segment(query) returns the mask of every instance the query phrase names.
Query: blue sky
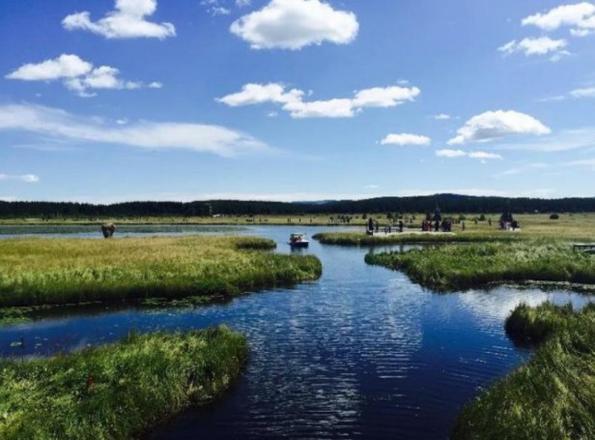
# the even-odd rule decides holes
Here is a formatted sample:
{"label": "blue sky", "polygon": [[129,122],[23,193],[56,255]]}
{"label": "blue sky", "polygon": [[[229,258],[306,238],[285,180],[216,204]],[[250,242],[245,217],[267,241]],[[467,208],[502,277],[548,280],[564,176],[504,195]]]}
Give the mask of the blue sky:
{"label": "blue sky", "polygon": [[307,200],[448,192],[540,197],[595,196],[595,5],[588,2],[463,0],[444,2],[425,0],[238,0],[52,0],[1,0],[0,11],[0,200],[71,200],[97,202],[149,199],[180,200],[219,198]]}

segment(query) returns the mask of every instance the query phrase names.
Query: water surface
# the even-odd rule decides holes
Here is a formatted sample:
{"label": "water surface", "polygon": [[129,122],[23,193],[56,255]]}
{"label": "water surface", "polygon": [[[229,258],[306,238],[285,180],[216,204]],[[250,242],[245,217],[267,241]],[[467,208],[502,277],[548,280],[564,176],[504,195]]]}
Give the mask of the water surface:
{"label": "water surface", "polygon": [[[379,267],[366,265],[363,260],[367,249],[323,246],[314,241],[307,252],[317,255],[323,263],[324,273],[319,281],[300,285],[290,289],[276,289],[242,296],[227,303],[189,309],[146,310],[98,308],[93,313],[58,316],[15,327],[0,329],[0,354],[14,356],[47,354],[115,340],[133,329],[140,331],[198,328],[224,323],[248,335],[251,353],[246,370],[232,389],[221,399],[206,407],[187,411],[153,433],[152,439],[315,438],[379,438],[436,439],[447,438],[460,407],[485,387],[527,359],[531,352],[514,346],[504,333],[503,324],[508,313],[521,301],[536,305],[547,300],[559,303],[572,302],[579,307],[593,297],[559,291],[521,290],[508,287],[451,294],[436,294],[410,282],[405,275]],[[286,242],[290,233],[304,231],[311,235],[329,228],[303,227],[250,226],[241,231],[226,232],[258,235],[275,239],[279,245],[278,252],[291,252]],[[24,342],[23,346],[10,345],[15,341]]]}

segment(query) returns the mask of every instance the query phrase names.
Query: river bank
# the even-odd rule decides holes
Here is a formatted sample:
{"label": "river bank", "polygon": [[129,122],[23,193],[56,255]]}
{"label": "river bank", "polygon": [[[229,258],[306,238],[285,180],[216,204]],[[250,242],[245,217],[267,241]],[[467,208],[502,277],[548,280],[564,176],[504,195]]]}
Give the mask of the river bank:
{"label": "river bank", "polygon": [[178,237],[128,238],[108,240],[78,239],[9,239],[0,241],[0,307],[36,307],[83,304],[96,301],[115,301],[163,298],[170,300],[191,297],[209,297],[232,296],[247,291],[289,285],[319,278],[322,270],[321,262],[312,255],[285,255],[269,252],[277,245],[271,240],[249,237],[188,236]]}
{"label": "river bank", "polygon": [[224,327],[172,334],[157,333],[141,335],[133,334],[116,343],[63,355],[25,361],[0,360],[0,437],[7,440],[60,438],[66,440],[127,439],[138,435],[191,405],[199,405],[211,401],[223,393],[239,374],[247,356],[246,338]]}

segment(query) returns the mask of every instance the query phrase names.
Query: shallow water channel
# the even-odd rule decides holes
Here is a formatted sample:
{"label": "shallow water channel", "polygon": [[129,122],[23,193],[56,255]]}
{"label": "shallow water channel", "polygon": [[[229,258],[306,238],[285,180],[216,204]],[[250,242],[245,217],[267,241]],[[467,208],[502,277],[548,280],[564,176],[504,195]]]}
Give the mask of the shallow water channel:
{"label": "shallow water channel", "polygon": [[[546,300],[580,306],[594,297],[557,290],[548,291],[502,287],[488,291],[480,290],[439,295],[412,283],[401,273],[364,264],[364,255],[370,249],[326,246],[313,241],[308,251],[322,260],[324,273],[320,280],[290,289],[276,289],[241,296],[227,303],[187,309],[96,308],[92,310],[48,317],[28,324],[0,329],[0,355],[17,357],[48,354],[116,340],[133,329],[141,331],[199,328],[224,323],[247,335],[252,353],[243,375],[225,396],[209,406],[187,411],[151,434],[152,439],[311,438],[380,438],[435,439],[447,438],[460,407],[496,379],[504,375],[527,359],[531,352],[517,347],[506,337],[503,326],[507,314],[520,302],[536,305]],[[162,229],[167,233],[228,233],[269,237],[278,243],[278,252],[291,252],[286,240],[291,232],[305,232],[310,235],[330,228],[315,227],[251,226],[242,229],[197,227],[180,230]],[[92,230],[59,230],[51,236],[99,236]],[[149,231],[131,231],[127,235],[160,233],[158,229]]]}

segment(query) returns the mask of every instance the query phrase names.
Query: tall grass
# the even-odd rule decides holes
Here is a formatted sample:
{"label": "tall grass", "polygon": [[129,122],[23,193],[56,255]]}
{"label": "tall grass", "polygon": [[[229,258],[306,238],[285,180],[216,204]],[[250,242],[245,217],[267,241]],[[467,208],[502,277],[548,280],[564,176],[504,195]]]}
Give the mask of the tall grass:
{"label": "tall grass", "polygon": [[453,438],[467,440],[478,439],[513,439],[517,440],[552,439],[586,440],[595,438],[595,305],[589,305],[579,314],[566,307],[560,308],[547,304],[533,309],[520,305],[506,322],[509,327],[512,320],[519,336],[545,341],[538,349],[531,361],[485,391],[462,411],[453,432]]}
{"label": "tall grass", "polygon": [[563,243],[542,241],[516,243],[489,243],[439,246],[401,253],[394,252],[366,255],[366,262],[404,271],[410,278],[426,287],[443,291],[480,287],[491,283],[514,282],[521,283],[529,281],[562,282],[589,284],[595,284],[595,256],[573,250],[571,246]]}
{"label": "tall grass", "polygon": [[363,232],[329,232],[316,234],[312,237],[323,244],[343,246],[367,246],[399,244],[438,243],[444,243],[498,241],[516,241],[521,239],[520,235],[516,233],[496,231],[488,233],[465,233],[461,232],[455,233],[403,233],[388,235],[368,235]]}
{"label": "tall grass", "polygon": [[253,238],[194,236],[190,237],[174,237],[131,238],[108,240],[76,239],[32,239],[0,240],[0,307],[15,306],[48,305],[155,297],[174,298],[202,295],[232,295],[249,290],[289,284],[319,278],[322,269],[320,261],[314,256],[281,255],[262,251],[274,248],[274,241]]}
{"label": "tall grass", "polygon": [[244,337],[223,327],[186,333],[133,335],[116,344],[94,348],[71,354],[29,361],[0,361],[0,438],[7,440],[36,439],[74,439],[78,440],[127,439],[137,435],[190,405],[207,402],[222,393],[239,373],[247,355],[247,345]]}

